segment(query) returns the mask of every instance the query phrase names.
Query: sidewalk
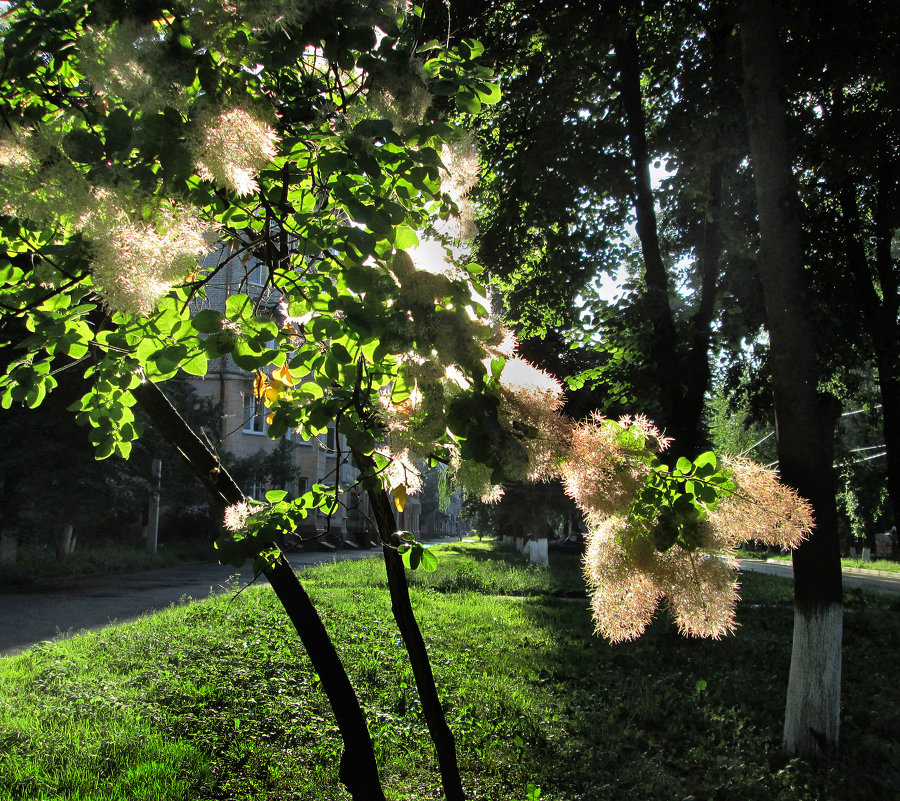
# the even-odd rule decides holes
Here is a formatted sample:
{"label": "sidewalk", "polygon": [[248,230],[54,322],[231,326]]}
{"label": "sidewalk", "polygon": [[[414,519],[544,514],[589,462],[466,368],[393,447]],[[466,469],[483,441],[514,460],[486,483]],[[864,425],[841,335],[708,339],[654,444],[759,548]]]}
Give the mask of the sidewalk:
{"label": "sidewalk", "polygon": [[[859,588],[874,591],[900,594],[900,573],[895,573],[858,568],[844,567],[842,571],[843,584],[845,589]],[[788,578],[793,578],[793,568],[790,562],[760,560],[752,559],[740,559],[740,570],[765,573],[782,576]]]}

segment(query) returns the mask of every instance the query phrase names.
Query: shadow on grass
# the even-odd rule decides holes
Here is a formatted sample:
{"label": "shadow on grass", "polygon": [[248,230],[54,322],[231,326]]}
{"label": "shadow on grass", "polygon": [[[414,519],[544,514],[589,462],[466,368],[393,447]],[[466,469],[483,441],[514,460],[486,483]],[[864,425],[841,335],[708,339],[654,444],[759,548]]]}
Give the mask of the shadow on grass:
{"label": "shadow on grass", "polygon": [[[878,603],[848,607],[845,614],[843,754],[840,762],[819,769],[782,755],[780,741],[792,641],[793,612],[791,583],[773,576],[746,573],[741,577],[743,601],[738,608],[738,631],[717,642],[682,638],[662,607],[644,636],[633,642],[609,645],[591,633],[590,610],[559,599],[528,598],[521,609],[535,628],[552,636],[552,646],[533,651],[534,690],[549,683],[566,720],[566,751],[560,753],[539,725],[534,728],[535,749],[553,753],[540,760],[542,780],[550,787],[574,781],[587,798],[640,797],[669,798],[818,799],[854,800],[896,798],[900,773],[900,694],[893,667],[900,656],[900,614]],[[597,791],[599,777],[609,790]]]}

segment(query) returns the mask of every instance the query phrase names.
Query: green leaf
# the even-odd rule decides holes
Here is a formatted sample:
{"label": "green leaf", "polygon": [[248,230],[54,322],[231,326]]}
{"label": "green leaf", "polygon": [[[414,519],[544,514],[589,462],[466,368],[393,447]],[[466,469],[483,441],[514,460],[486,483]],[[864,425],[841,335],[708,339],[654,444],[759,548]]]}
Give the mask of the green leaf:
{"label": "green leaf", "polygon": [[283,490],[270,490],[265,493],[265,497],[267,502],[274,504],[279,502],[287,496],[287,492]]}
{"label": "green leaf", "polygon": [[501,92],[498,84],[481,83],[476,86],[476,92],[481,103],[489,105],[498,103],[501,98]]}
{"label": "green leaf", "polygon": [[438,566],[438,560],[432,551],[423,547],[421,555],[421,567],[427,572],[435,572]]}
{"label": "green leaf", "polygon": [[235,320],[241,320],[252,315],[253,308],[253,304],[247,294],[239,293],[228,297],[225,306],[226,316]]}
{"label": "green leaf", "polygon": [[182,363],[181,367],[186,373],[200,377],[204,377],[208,370],[208,361],[205,353],[198,353]]}
{"label": "green leaf", "polygon": [[469,114],[478,114],[482,109],[482,104],[476,95],[468,90],[461,90],[456,96],[456,103],[460,110]]}
{"label": "green leaf", "polygon": [[62,144],[64,152],[75,162],[90,164],[95,164],[101,161],[104,153],[104,145],[100,138],[92,132],[83,129],[79,129],[70,132],[63,137]]}
{"label": "green leaf", "polygon": [[191,325],[197,332],[209,334],[216,333],[222,330],[223,315],[218,311],[211,309],[204,309],[197,313],[191,320]]}
{"label": "green leaf", "polygon": [[676,464],[676,470],[684,475],[689,475],[692,470],[692,462],[688,459],[684,457],[679,457]]}
{"label": "green leaf", "polygon": [[431,50],[440,49],[442,44],[436,39],[431,39],[417,48],[415,52],[420,53],[427,52]]}
{"label": "green leaf", "polygon": [[407,225],[399,225],[394,228],[393,233],[393,244],[396,249],[403,250],[417,246],[419,243],[419,238],[415,231]]}
{"label": "green leaf", "polygon": [[331,349],[331,353],[338,362],[342,364],[349,364],[353,362],[353,358],[345,346],[340,343],[333,343]]}
{"label": "green leaf", "polygon": [[484,53],[484,45],[479,41],[468,38],[460,41],[459,49],[466,58],[473,59],[479,57]]}

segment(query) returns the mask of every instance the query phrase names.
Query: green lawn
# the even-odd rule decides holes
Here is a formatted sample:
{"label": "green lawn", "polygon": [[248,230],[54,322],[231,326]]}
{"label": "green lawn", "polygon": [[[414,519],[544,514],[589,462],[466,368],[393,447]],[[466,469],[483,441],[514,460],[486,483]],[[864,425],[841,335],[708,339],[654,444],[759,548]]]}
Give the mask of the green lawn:
{"label": "green lawn", "polygon": [[187,561],[215,561],[216,553],[211,544],[198,541],[185,540],[162,544],[157,552],[151,554],[144,547],[113,545],[91,545],[78,548],[63,560],[58,561],[52,548],[21,547],[14,565],[0,565],[0,585],[26,584],[36,580],[51,580],[56,578],[98,575],[168,567]]}
{"label": "green lawn", "polygon": [[[854,600],[846,612],[843,760],[822,773],[783,758],[778,747],[790,649],[790,584],[772,576],[746,575],[738,634],[718,642],[679,639],[663,613],[643,639],[611,647],[593,636],[575,557],[554,557],[550,570],[522,567],[518,555],[483,543],[441,546],[436,574],[412,573],[412,595],[458,747],[465,788],[472,799],[525,799],[529,783],[541,789],[540,801],[644,799],[812,800],[897,798],[900,779],[900,692],[895,674],[900,651],[900,613],[897,602],[874,596]],[[336,778],[340,739],[317,680],[271,591],[262,587],[198,603],[0,660],[0,799],[266,799],[347,799]],[[391,799],[439,799],[440,784],[409,668],[391,617],[381,561],[368,560],[309,569],[302,576],[338,646],[367,712],[385,787]]]}

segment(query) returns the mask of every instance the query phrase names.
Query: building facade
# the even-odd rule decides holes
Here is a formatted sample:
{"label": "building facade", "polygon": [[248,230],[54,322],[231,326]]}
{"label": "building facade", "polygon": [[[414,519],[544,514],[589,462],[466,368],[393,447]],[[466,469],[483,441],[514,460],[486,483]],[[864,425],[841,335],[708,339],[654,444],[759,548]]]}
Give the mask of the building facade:
{"label": "building facade", "polygon": [[[342,486],[341,503],[333,515],[317,514],[309,518],[297,535],[304,540],[322,539],[333,544],[345,543],[364,546],[378,539],[367,498],[353,486],[359,472],[350,458],[343,436],[337,433],[334,423],[329,424],[327,432],[306,440],[298,429],[276,440],[268,436],[265,401],[256,397],[253,390],[254,374],[242,369],[227,355],[210,362],[207,375],[194,381],[195,392],[216,404],[220,410],[218,451],[229,461],[242,467],[236,471],[246,495],[261,500],[269,489],[284,489],[294,498],[318,484]],[[224,262],[205,287],[206,299],[195,301],[195,312],[205,308],[224,311],[230,294],[245,293],[259,302],[260,312],[277,317],[280,295],[267,287],[268,272],[264,264],[250,256],[244,264],[230,256],[229,251],[222,249],[210,255],[208,268]],[[403,512],[396,512],[398,528],[419,534],[420,500],[413,495],[408,500]]]}

